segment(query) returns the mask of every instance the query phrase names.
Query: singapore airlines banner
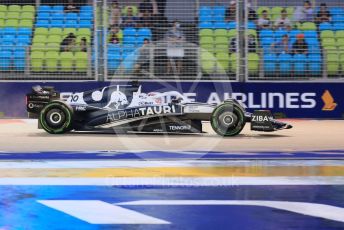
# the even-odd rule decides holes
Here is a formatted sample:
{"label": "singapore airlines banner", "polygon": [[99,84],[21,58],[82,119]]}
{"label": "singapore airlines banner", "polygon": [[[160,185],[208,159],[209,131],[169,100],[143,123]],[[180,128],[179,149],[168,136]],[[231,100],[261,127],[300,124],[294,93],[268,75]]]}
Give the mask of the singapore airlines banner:
{"label": "singapore airlines banner", "polygon": [[[240,101],[246,106],[248,111],[259,109],[270,109],[275,115],[284,116],[290,118],[335,118],[340,119],[344,118],[344,83],[263,83],[195,82],[140,82],[143,92],[159,92],[175,90],[180,92],[191,101],[195,101],[211,103],[220,103],[224,100],[231,97],[235,98]],[[0,117],[17,117],[22,118],[26,117],[25,98],[26,93],[30,92],[32,86],[39,84],[43,86],[53,86],[60,92],[62,98],[67,98],[72,92],[80,92],[98,88],[107,87],[111,85],[127,85],[131,82],[50,82],[46,83],[32,82],[25,82],[21,83],[13,82],[2,82],[0,85]]]}

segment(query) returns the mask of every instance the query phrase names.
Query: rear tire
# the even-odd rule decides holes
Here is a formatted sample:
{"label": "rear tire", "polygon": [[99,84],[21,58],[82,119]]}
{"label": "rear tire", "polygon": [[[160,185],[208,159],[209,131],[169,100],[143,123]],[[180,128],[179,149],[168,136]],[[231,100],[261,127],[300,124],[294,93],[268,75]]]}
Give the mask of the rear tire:
{"label": "rear tire", "polygon": [[73,111],[71,107],[62,102],[58,101],[54,101],[49,103],[42,109],[42,110],[39,117],[39,123],[42,128],[47,132],[51,134],[62,134],[71,131],[73,128]]}
{"label": "rear tire", "polygon": [[235,103],[231,102],[226,102],[216,107],[218,108],[215,108],[211,116],[211,125],[213,129],[218,135],[223,136],[235,136],[239,134],[242,130],[244,127],[246,122],[245,117],[244,111],[241,107],[241,106]]}

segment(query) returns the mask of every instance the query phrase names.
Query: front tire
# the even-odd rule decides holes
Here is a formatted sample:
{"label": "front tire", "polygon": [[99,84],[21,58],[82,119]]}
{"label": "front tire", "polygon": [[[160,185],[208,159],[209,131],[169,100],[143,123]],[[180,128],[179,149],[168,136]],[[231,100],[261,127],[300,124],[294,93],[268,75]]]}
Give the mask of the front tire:
{"label": "front tire", "polygon": [[42,128],[47,132],[51,134],[62,134],[72,130],[73,128],[73,123],[72,125],[73,117],[73,113],[72,108],[69,107],[69,106],[62,102],[58,101],[55,101],[48,103],[42,110],[39,117],[39,123]]}
{"label": "front tire", "polygon": [[241,107],[241,106],[235,103],[231,102],[226,102],[216,107],[218,108],[215,108],[211,116],[211,125],[213,129],[218,135],[223,136],[235,136],[239,134],[242,130],[244,127],[246,122],[245,120],[245,116],[244,111]]}

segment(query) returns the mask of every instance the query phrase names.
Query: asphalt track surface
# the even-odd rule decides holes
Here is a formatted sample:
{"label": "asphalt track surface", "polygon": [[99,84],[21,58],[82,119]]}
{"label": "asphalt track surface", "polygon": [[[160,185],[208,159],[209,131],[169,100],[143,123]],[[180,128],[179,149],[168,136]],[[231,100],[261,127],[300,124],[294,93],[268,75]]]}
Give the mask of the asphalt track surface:
{"label": "asphalt track surface", "polygon": [[73,132],[68,134],[60,135],[51,135],[42,130],[37,130],[37,120],[0,120],[0,151],[11,151],[15,152],[36,151],[86,151],[109,150],[128,150],[132,151],[155,150],[160,151],[164,150],[183,151],[220,151],[224,152],[243,151],[304,151],[323,150],[344,149],[344,122],[337,120],[317,121],[319,120],[292,120],[288,121],[295,127],[289,130],[284,130],[272,133],[253,132],[249,130],[249,124],[246,125],[242,133],[236,137],[224,138],[217,135],[212,131],[209,123],[204,123],[204,129],[206,133],[198,135],[154,135],[136,134],[124,135],[84,133]]}

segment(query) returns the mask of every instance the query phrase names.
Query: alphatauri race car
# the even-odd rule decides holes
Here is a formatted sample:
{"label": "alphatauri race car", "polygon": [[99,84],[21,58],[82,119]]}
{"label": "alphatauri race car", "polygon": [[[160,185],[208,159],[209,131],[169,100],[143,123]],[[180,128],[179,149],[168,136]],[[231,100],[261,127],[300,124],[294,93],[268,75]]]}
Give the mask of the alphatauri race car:
{"label": "alphatauri race car", "polygon": [[251,113],[245,111],[244,107],[237,101],[233,99],[226,100],[219,105],[195,102],[191,102],[180,93],[176,91],[144,93],[142,87],[137,83],[133,83],[129,85],[113,85],[90,91],[74,93],[70,95],[67,99],[60,99],[60,93],[56,91],[53,87],[46,87],[36,86],[32,88],[32,92],[28,93],[26,99],[29,118],[38,118],[39,127],[52,134],[62,134],[73,130],[78,131],[105,132],[110,131],[116,133],[176,133],[180,134],[191,133],[202,133],[202,121],[210,121],[212,127],[215,132],[222,136],[234,136],[240,133],[247,122],[251,122],[251,130],[269,132],[292,128],[292,125],[273,119],[271,112],[266,110],[258,110]]}

